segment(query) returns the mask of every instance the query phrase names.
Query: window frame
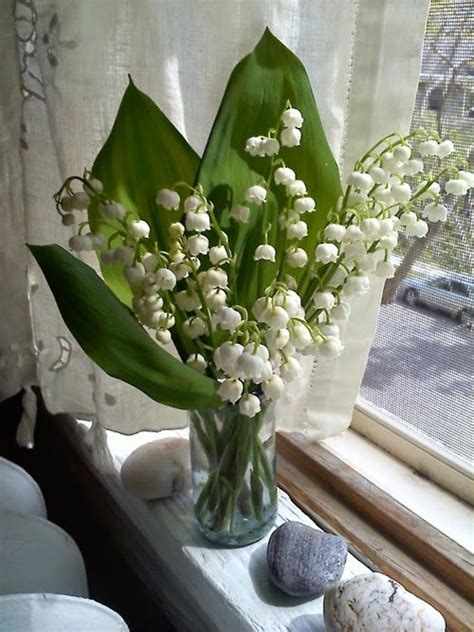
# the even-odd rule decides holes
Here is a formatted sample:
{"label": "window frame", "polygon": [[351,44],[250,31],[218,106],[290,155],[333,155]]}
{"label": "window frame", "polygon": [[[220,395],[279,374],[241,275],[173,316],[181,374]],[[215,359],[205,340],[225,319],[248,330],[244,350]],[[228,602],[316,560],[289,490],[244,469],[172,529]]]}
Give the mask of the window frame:
{"label": "window frame", "polygon": [[385,411],[372,405],[366,400],[359,397],[354,407],[351,428],[385,450],[412,467],[419,472],[470,504],[474,506],[474,472],[465,462],[453,455],[449,455],[434,443],[424,439],[423,435],[397,422],[395,418]]}

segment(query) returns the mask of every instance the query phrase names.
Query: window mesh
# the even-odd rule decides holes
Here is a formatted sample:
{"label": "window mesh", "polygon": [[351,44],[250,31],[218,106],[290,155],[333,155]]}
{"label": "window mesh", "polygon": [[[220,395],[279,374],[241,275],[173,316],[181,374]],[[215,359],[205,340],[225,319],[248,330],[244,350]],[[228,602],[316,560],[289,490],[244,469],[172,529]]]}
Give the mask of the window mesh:
{"label": "window mesh", "polygon": [[[396,253],[405,276],[387,281],[378,325],[360,395],[371,404],[386,411],[401,424],[422,433],[426,441],[470,464],[474,456],[474,435],[472,422],[474,418],[473,353],[474,280],[472,262],[473,217],[472,213],[473,189],[458,203],[446,198],[444,202],[451,212],[445,225],[432,225],[426,239],[403,238]],[[450,137],[468,158],[470,172],[474,167],[474,13],[472,0],[432,0],[424,44],[422,68],[412,126],[437,129],[443,137]]]}

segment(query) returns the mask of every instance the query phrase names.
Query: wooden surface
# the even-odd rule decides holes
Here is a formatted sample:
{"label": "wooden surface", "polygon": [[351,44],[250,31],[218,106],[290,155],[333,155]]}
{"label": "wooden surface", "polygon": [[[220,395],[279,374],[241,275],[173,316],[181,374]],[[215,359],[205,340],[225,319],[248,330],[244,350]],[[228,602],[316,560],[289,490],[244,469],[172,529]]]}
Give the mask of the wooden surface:
{"label": "wooden surface", "polygon": [[279,484],[292,497],[293,501],[305,510],[324,528],[345,537],[351,544],[352,551],[374,568],[393,577],[408,589],[440,610],[446,618],[450,631],[471,632],[474,619],[474,614],[468,598],[473,594],[472,557],[467,551],[419,518],[321,446],[308,444],[301,436],[279,433],[277,438]]}

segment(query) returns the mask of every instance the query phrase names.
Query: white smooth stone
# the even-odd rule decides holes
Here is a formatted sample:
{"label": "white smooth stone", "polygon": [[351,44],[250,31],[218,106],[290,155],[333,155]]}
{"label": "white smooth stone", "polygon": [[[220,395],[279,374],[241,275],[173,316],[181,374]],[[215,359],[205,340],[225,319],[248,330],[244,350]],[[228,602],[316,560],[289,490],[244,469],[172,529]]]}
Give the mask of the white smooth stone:
{"label": "white smooth stone", "polygon": [[0,456],[0,514],[5,510],[32,515],[43,518],[47,517],[46,507],[43,495],[36,481],[22,468],[16,464]]}
{"label": "white smooth stone", "polygon": [[88,591],[86,573],[82,555],[72,538],[58,526],[44,519],[33,516],[11,512],[3,512],[0,516],[0,558],[1,562],[0,579],[0,595],[20,593],[35,593],[40,592],[57,593],[88,598]]}
{"label": "white smooth stone", "polygon": [[328,632],[351,632],[357,630],[368,632],[445,632],[445,621],[441,614],[430,605],[407,591],[399,584],[392,579],[382,574],[376,573],[371,573],[358,576],[340,584],[325,595],[324,602],[324,618]]}
{"label": "white smooth stone", "polygon": [[191,471],[189,447],[189,440],[179,437],[169,437],[156,440],[141,446],[129,455],[123,464],[121,470],[121,479],[126,490],[139,498],[146,500],[169,497],[190,488],[191,482]]}
{"label": "white smooth stone", "polygon": [[92,600],[62,595],[41,593],[43,594],[24,594],[0,596],[0,630],[11,632],[82,632],[87,630],[91,632],[128,632],[129,629],[122,618],[115,612],[107,607]]}

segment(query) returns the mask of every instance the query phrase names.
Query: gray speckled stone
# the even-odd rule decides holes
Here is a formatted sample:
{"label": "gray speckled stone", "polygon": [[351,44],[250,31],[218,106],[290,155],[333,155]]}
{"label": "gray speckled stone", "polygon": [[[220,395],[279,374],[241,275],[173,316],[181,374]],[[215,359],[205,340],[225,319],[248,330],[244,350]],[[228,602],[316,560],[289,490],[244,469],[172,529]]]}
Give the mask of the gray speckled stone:
{"label": "gray speckled stone", "polygon": [[168,497],[188,489],[191,485],[191,471],[189,445],[188,439],[177,437],[170,437],[156,440],[141,446],[131,453],[122,465],[121,472],[122,482],[126,490],[142,499],[148,500]]}
{"label": "gray speckled stone", "polygon": [[357,576],[340,584],[325,595],[324,600],[324,616],[327,632],[351,632],[357,630],[369,632],[445,632],[445,622],[441,614],[430,605],[407,591],[399,584],[392,579],[382,574],[376,573],[371,573]]}
{"label": "gray speckled stone", "polygon": [[286,593],[294,596],[321,595],[336,585],[342,576],[347,556],[347,544],[342,538],[312,528],[297,522],[288,521],[274,531],[269,540],[267,550],[267,562],[270,576],[273,582]]}

